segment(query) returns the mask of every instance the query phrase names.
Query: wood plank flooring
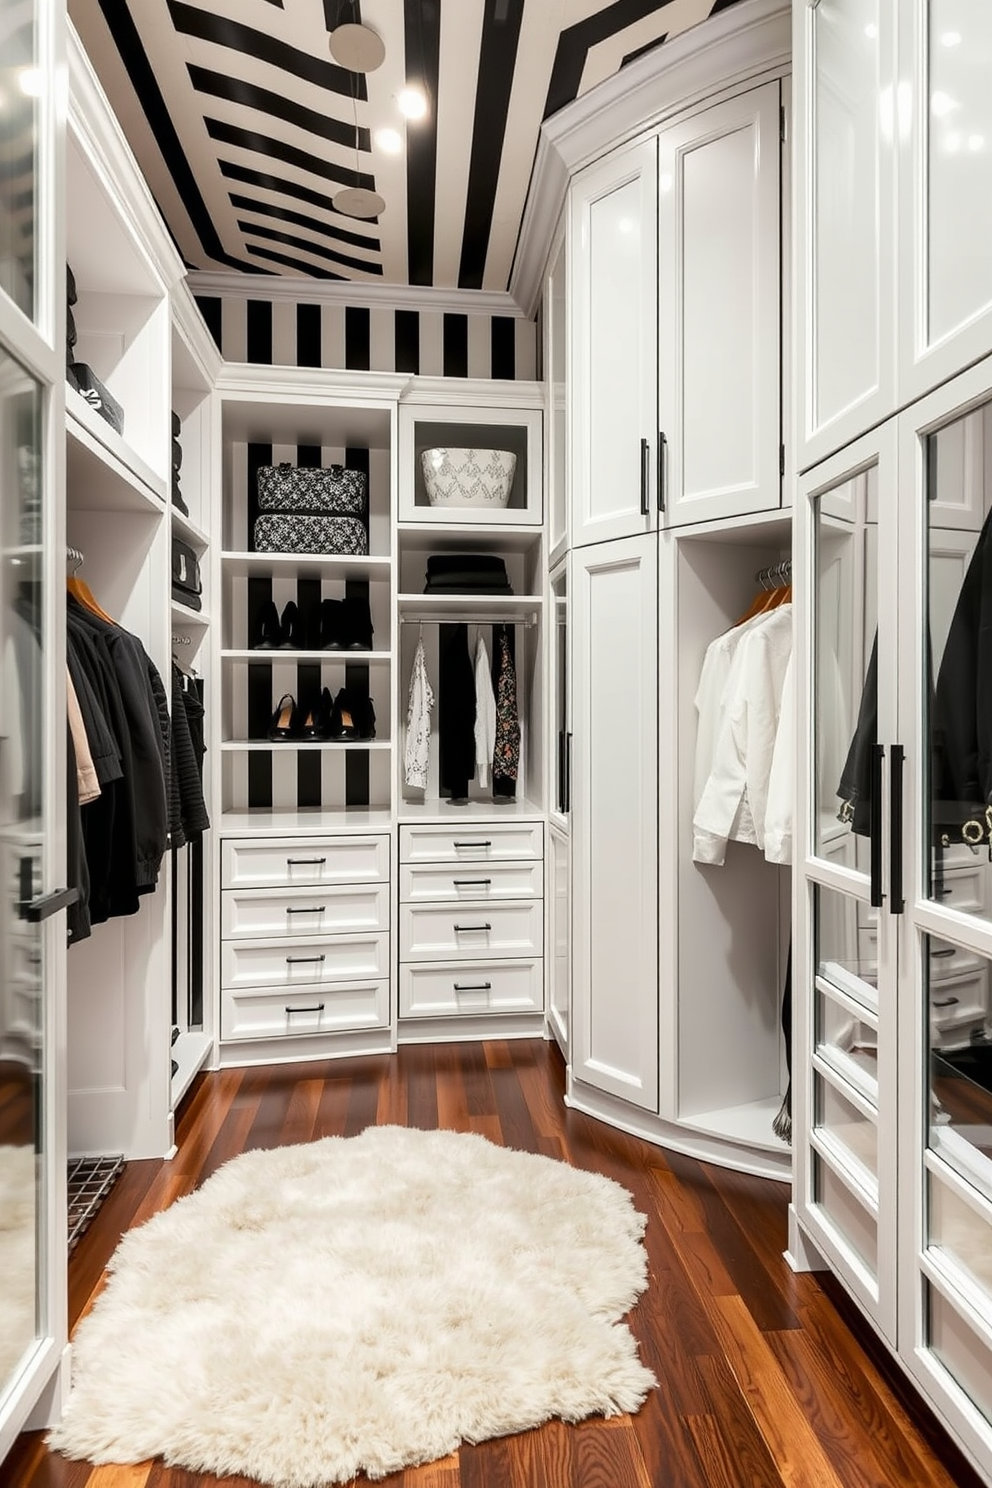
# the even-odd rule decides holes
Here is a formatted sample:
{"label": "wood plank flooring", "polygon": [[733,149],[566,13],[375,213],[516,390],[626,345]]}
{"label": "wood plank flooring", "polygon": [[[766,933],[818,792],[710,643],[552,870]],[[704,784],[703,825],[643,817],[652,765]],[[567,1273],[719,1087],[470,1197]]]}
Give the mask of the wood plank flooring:
{"label": "wood plank flooring", "polygon": [[[540,1041],[405,1047],[395,1056],[223,1072],[207,1076],[195,1087],[179,1120],[177,1156],[170,1162],[131,1162],[72,1257],[69,1270],[71,1319],[83,1315],[100,1289],[105,1266],[121,1234],[201,1183],[229,1158],[247,1149],[357,1134],[372,1122],[476,1131],[496,1142],[552,1156],[624,1183],[646,1215],[651,1282],[630,1319],[644,1358],[660,1381],[637,1416],[567,1425],[554,1421],[533,1432],[463,1448],[449,1458],[383,1479],[385,1488],[972,1488],[982,1488],[979,1479],[893,1365],[834,1281],[828,1276],[794,1275],[785,1264],[787,1187],[694,1162],[619,1133],[563,1107],[563,1066],[555,1048]],[[0,1468],[0,1488],[252,1488],[247,1479],[192,1475],[157,1463],[97,1468],[49,1454],[40,1434],[24,1434]]]}

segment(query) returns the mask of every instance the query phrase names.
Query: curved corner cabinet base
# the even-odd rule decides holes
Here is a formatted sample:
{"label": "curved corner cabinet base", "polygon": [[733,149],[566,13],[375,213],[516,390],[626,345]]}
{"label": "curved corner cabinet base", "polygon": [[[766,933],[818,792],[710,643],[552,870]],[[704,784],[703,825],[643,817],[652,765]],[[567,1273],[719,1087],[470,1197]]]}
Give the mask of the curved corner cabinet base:
{"label": "curved corner cabinet base", "polygon": [[699,1160],[736,1171],[790,1183],[792,1169],[790,1149],[781,1143],[778,1150],[731,1140],[729,1136],[711,1134],[694,1128],[687,1123],[673,1123],[574,1078],[569,1070],[566,1087],[565,1102],[568,1107],[641,1139]]}

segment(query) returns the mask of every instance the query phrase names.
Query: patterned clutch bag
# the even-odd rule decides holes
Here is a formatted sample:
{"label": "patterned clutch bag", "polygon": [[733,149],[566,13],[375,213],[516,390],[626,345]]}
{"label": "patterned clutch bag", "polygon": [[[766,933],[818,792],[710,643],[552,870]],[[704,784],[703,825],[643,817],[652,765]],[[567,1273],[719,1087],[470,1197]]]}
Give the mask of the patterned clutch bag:
{"label": "patterned clutch bag", "polygon": [[367,478],[364,472],[335,465],[328,467],[301,467],[283,463],[275,466],[261,466],[257,473],[258,505],[259,511],[364,517],[367,509]]}
{"label": "patterned clutch bag", "polygon": [[263,552],[346,555],[364,556],[368,554],[368,532],[365,522],[356,517],[329,516],[282,512],[259,516],[254,523],[254,549]]}

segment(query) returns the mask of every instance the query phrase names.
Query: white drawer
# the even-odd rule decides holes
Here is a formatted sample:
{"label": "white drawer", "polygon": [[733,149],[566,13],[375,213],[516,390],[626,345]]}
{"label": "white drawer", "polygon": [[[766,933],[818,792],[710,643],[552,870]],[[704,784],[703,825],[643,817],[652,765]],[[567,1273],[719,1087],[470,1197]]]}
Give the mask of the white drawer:
{"label": "white drawer", "polygon": [[222,894],[222,938],[229,939],[288,935],[295,938],[362,931],[389,930],[389,884],[317,886],[301,891],[261,889],[225,890]]}
{"label": "white drawer", "polygon": [[400,899],[408,902],[525,899],[543,897],[543,862],[539,860],[509,863],[495,862],[479,867],[448,867],[402,864],[400,868]]}
{"label": "white drawer", "polygon": [[543,962],[480,961],[465,965],[405,965],[400,967],[399,1017],[447,1017],[452,1015],[539,1012],[543,1010]]}
{"label": "white drawer", "polygon": [[976,915],[988,914],[988,894],[985,877],[989,872],[988,857],[976,861],[970,850],[966,848],[969,861],[966,865],[952,870],[945,867],[943,876],[934,887],[933,896],[936,902],[953,907],[965,913]]}
{"label": "white drawer", "polygon": [[234,989],[318,986],[345,980],[385,978],[389,975],[389,934],[372,934],[293,940],[284,938],[250,941],[224,941],[221,948],[222,986]]}
{"label": "white drawer", "polygon": [[543,902],[424,906],[400,906],[400,960],[435,960],[541,956],[543,949]]}
{"label": "white drawer", "polygon": [[222,844],[222,884],[224,888],[259,887],[299,887],[318,884],[389,881],[389,835],[331,838],[225,839]]}
{"label": "white drawer", "polygon": [[977,1019],[984,1019],[988,1008],[988,988],[986,972],[983,968],[972,974],[956,978],[948,978],[935,984],[932,978],[929,993],[929,1009],[931,1028],[944,1029]]}
{"label": "white drawer", "polygon": [[400,858],[402,862],[470,862],[535,858],[543,858],[543,825],[539,822],[500,822],[445,826],[404,826],[400,828]]}
{"label": "white drawer", "polygon": [[389,980],[355,980],[324,989],[287,993],[281,989],[263,989],[246,996],[228,989],[222,993],[221,1038],[227,1040],[278,1038],[309,1036],[364,1029],[385,1028],[389,1022]]}

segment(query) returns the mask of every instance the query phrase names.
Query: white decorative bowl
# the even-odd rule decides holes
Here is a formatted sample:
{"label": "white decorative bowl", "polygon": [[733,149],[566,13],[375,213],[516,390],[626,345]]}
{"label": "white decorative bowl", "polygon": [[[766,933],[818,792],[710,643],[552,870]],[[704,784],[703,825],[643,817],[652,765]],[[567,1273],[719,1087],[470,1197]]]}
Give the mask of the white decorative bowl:
{"label": "white decorative bowl", "polygon": [[426,449],[422,454],[422,468],[429,501],[432,506],[491,508],[505,508],[508,502],[515,472],[516,454],[503,450],[451,447]]}

